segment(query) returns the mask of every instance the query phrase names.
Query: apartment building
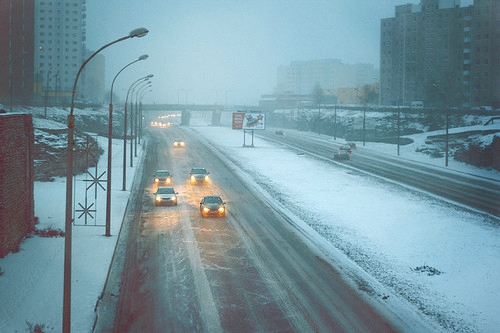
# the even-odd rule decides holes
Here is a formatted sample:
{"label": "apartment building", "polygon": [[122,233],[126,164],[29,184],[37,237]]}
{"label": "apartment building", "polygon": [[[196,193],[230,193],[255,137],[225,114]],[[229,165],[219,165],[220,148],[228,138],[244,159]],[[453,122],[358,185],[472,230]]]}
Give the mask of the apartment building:
{"label": "apartment building", "polygon": [[34,46],[33,41],[34,29],[33,22],[34,0],[25,0],[21,1],[9,0],[2,0],[0,3],[0,102],[7,110],[13,104],[28,103],[32,100],[33,84],[33,60]]}
{"label": "apartment building", "polygon": [[[38,0],[35,5],[34,18],[35,33],[34,40],[35,49],[34,62],[35,73],[34,102],[39,102],[48,98],[51,103],[67,103],[71,98],[75,78],[81,65],[84,60],[86,35],[85,27],[86,23],[86,0]],[[81,78],[83,87],[85,80],[85,74]]]}
{"label": "apartment building", "polygon": [[278,67],[277,74],[277,81],[276,94],[287,94],[310,95],[317,83],[324,90],[334,90],[340,88],[354,88],[373,83],[378,81],[379,73],[372,64],[346,64],[337,59],[325,59],[321,60],[301,61],[293,61],[290,65]]}
{"label": "apartment building", "polygon": [[475,0],[473,6],[461,7],[460,0],[422,0],[420,4],[406,4],[395,7],[395,17],[381,19],[380,62],[380,103],[384,105],[410,105],[412,101],[423,101],[426,106],[443,107],[464,107],[485,106],[500,107],[500,30],[500,0]]}

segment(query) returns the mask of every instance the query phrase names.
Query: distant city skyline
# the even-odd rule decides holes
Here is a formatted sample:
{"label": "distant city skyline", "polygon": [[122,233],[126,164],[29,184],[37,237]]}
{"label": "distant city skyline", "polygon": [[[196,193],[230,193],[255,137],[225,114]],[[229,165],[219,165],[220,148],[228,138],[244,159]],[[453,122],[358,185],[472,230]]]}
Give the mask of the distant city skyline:
{"label": "distant city skyline", "polygon": [[292,1],[281,0],[269,1],[261,0],[242,2],[220,1],[197,1],[151,0],[144,3],[137,0],[87,0],[87,48],[94,50],[141,25],[151,30],[147,37],[127,41],[106,50],[106,86],[108,90],[113,76],[122,66],[143,54],[149,54],[149,59],[120,75],[114,91],[121,95],[135,79],[148,74],[154,74],[152,92],[143,99],[149,103],[168,103],[225,104],[238,104],[257,105],[261,95],[275,92],[278,66],[288,65],[293,61],[307,61],[321,59],[338,59],[348,64],[367,63],[379,69],[380,49],[380,23],[382,18],[394,16],[396,6],[407,2],[399,0],[374,1],[370,0],[347,1],[307,0]]}

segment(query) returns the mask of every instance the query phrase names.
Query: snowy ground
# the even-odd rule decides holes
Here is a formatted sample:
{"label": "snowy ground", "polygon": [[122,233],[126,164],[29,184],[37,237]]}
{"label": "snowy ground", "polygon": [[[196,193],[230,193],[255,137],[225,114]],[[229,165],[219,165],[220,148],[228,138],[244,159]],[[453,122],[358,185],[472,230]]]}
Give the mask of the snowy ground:
{"label": "snowy ground", "polygon": [[[390,297],[400,297],[424,314],[428,320],[440,323],[446,332],[495,332],[500,326],[499,284],[500,266],[500,242],[499,219],[476,213],[433,197],[400,187],[373,177],[363,177],[356,173],[304,155],[299,155],[255,138],[255,149],[242,148],[243,138],[241,131],[205,126],[197,126],[192,128],[219,149],[230,156],[265,189],[279,193],[276,197],[282,206],[294,214],[297,227],[319,243],[337,260],[354,264],[385,286],[391,293]],[[64,239],[32,237],[23,242],[20,252],[11,254],[0,260],[0,332],[26,332],[29,325],[42,324],[45,332],[61,332]],[[127,191],[121,191],[123,144],[122,140],[113,140],[112,237],[105,237],[103,226],[74,226],[73,231],[73,253],[72,330],[76,332],[90,332],[94,321],[94,307],[105,283],[108,267],[113,254],[135,167],[128,167]],[[64,228],[65,179],[58,178],[54,183],[35,183],[35,212],[40,221],[38,228]],[[450,160],[448,168],[499,180],[499,172],[478,169]],[[103,224],[105,212],[105,191],[98,191],[96,224]],[[84,188],[88,184],[81,179],[75,182],[75,203],[84,203]],[[375,149],[396,155],[395,146],[368,143],[363,149]],[[401,158],[423,158],[413,152],[414,148],[404,146],[401,150]],[[436,160],[424,157],[427,162],[444,168],[444,159]],[[105,170],[107,154],[104,153],[99,164],[99,173]],[[108,140],[100,138],[100,145],[106,150]],[[287,165],[287,174],[280,171],[281,165]],[[136,167],[142,151],[139,146],[139,156],[134,163]],[[299,178],[301,186],[296,186]]]}

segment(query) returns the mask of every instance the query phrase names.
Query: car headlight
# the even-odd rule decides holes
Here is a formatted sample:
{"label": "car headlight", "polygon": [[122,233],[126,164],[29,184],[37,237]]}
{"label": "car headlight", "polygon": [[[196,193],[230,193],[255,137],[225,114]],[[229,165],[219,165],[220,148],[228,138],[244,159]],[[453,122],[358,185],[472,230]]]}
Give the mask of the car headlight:
{"label": "car headlight", "polygon": [[190,177],[191,181],[195,181],[196,179],[194,175],[193,175]]}
{"label": "car headlight", "polygon": [[176,199],[176,196],[172,196],[174,197],[171,197],[171,201],[176,201],[177,197]]}
{"label": "car headlight", "polygon": [[207,177],[206,175],[204,178],[205,181],[208,181],[209,179],[208,175]]}
{"label": "car headlight", "polygon": [[162,196],[157,195],[155,198],[156,201],[159,202],[162,200],[161,197]]}
{"label": "car headlight", "polygon": [[155,182],[159,182],[159,178],[155,178],[154,180]]}
{"label": "car headlight", "polygon": [[209,208],[205,207],[203,207],[203,212],[207,213],[211,210]]}
{"label": "car headlight", "polygon": [[219,213],[224,213],[225,209],[226,208],[222,206],[218,208]]}

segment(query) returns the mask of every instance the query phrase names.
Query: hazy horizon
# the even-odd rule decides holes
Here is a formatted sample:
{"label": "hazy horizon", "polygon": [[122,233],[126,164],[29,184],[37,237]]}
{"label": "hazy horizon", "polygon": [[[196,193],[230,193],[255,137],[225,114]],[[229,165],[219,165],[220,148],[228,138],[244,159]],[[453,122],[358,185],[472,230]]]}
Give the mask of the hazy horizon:
{"label": "hazy horizon", "polygon": [[242,1],[217,0],[199,1],[151,0],[143,3],[137,0],[87,0],[87,48],[93,50],[124,36],[137,27],[146,27],[150,31],[147,36],[121,42],[102,52],[106,59],[106,90],[120,69],[144,54],[148,54],[149,58],[133,65],[122,73],[115,83],[114,92],[122,99],[130,85],[137,79],[153,73],[152,92],[144,96],[144,102],[151,103],[239,104],[256,105],[261,95],[273,92],[276,85],[276,73],[278,66],[288,65],[293,61],[305,61],[321,59],[338,59],[347,64],[368,63],[379,69],[380,19],[394,16],[396,5],[405,4],[404,0],[388,0],[380,2],[370,0],[344,1],[316,0],[308,1],[264,0]]}

